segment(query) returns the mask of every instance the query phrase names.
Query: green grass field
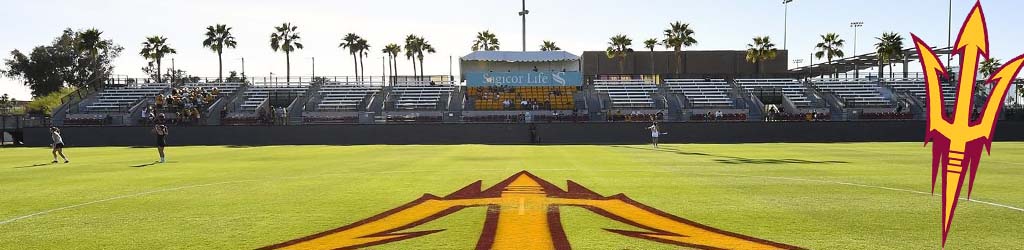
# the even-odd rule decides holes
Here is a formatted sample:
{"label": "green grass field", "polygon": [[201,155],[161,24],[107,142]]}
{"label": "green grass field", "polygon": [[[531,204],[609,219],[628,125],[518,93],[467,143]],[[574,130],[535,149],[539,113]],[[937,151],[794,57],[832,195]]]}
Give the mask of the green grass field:
{"label": "green grass field", "polygon": [[[263,147],[169,147],[169,164],[154,164],[156,149],[111,147],[65,149],[73,163],[51,165],[49,148],[0,148],[0,249],[250,249],[287,241],[352,223],[414,200],[425,193],[444,196],[480,179],[486,188],[524,169],[564,188],[565,180],[573,180],[603,195],[623,193],[633,199],[672,214],[724,230],[811,249],[940,249],[940,195],[930,195],[930,151],[919,143],[840,143],[832,144],[807,144],[663,145],[659,151],[646,146],[285,146]],[[992,156],[984,156],[972,198],[989,203],[961,202],[946,249],[1024,249],[1024,183],[1024,143],[994,143]],[[631,227],[577,208],[562,209],[563,224],[574,249],[680,249],[676,247],[605,232],[604,228],[637,230]],[[481,231],[486,208],[471,208],[420,226],[413,230],[447,229],[436,234],[378,246],[369,249],[473,249]]]}

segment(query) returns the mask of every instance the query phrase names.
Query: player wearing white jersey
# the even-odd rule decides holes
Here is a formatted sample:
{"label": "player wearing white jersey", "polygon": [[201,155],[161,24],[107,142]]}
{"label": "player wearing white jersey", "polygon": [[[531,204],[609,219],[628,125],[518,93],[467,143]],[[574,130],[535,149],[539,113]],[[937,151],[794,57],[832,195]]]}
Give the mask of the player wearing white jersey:
{"label": "player wearing white jersey", "polygon": [[69,163],[69,161],[62,151],[64,147],[64,143],[60,131],[57,127],[51,127],[50,131],[51,133],[51,139],[53,140],[52,149],[53,160],[52,163],[58,163],[57,155],[59,154],[64,161],[64,163]]}

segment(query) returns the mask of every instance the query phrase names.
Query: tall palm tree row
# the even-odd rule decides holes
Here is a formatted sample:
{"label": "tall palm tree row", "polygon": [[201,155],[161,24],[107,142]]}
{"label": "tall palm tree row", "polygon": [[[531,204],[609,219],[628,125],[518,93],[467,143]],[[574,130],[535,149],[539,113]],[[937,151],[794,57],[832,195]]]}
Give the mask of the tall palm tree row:
{"label": "tall palm tree row", "polygon": [[562,50],[561,48],[557,46],[555,42],[547,40],[544,40],[541,45],[540,48],[541,51],[558,51]]}
{"label": "tall palm tree row", "polygon": [[393,43],[385,46],[382,50],[383,53],[387,54],[388,58],[388,64],[391,68],[389,73],[393,76],[397,75],[397,58],[402,48],[398,45]]}
{"label": "tall palm tree row", "polygon": [[160,36],[154,36],[150,37],[147,37],[145,42],[142,43],[143,47],[140,52],[140,55],[149,60],[156,63],[157,72],[156,81],[158,82],[162,82],[161,75],[162,59],[169,54],[176,54],[176,50],[170,47],[167,43],[167,38]]}
{"label": "tall palm tree row", "polygon": [[342,43],[339,44],[339,47],[347,50],[352,57],[354,70],[353,73],[356,78],[360,77],[359,76],[359,69],[358,58],[357,53],[360,53],[358,41],[363,38],[353,33],[349,33],[344,36]]}
{"label": "tall palm tree row", "polygon": [[[890,78],[894,77],[892,66],[898,60],[903,59],[903,37],[897,33],[893,32],[884,32],[881,37],[875,37],[879,41],[875,45],[877,57],[880,69],[884,69],[884,65],[889,67]],[[884,75],[884,72],[879,76]]]}
{"label": "tall palm tree row", "polygon": [[763,62],[774,60],[777,56],[777,49],[775,44],[771,42],[769,36],[762,37],[753,37],[753,43],[747,45],[748,48],[746,54],[746,61],[756,64],[757,66],[758,73],[763,72]]}
{"label": "tall palm tree row", "polygon": [[218,59],[218,81],[223,83],[223,64],[222,55],[225,48],[236,48],[237,43],[231,32],[232,28],[222,24],[215,24],[217,25],[207,27],[206,38],[203,42],[203,46],[217,53]]}
{"label": "tall palm tree row", "polygon": [[[842,48],[846,42],[837,35],[838,34],[832,33],[821,35],[822,41],[818,43],[815,47],[817,51],[814,55],[816,58],[820,59],[824,57],[827,58],[828,64],[832,63],[833,58],[840,58],[844,56]],[[835,75],[837,78],[838,72],[836,69]]]}
{"label": "tall palm tree row", "polygon": [[629,47],[632,46],[632,39],[625,35],[621,34],[611,37],[608,43],[609,46],[606,50],[606,54],[609,59],[620,58],[619,64],[620,68],[620,72],[624,72],[624,66],[625,58],[628,54],[634,51]]}
{"label": "tall palm tree row", "polygon": [[495,34],[492,33],[488,30],[484,30],[486,31],[478,32],[471,48],[473,52],[474,51],[484,50],[485,51],[495,51],[500,49],[500,43]]}
{"label": "tall palm tree row", "polygon": [[283,51],[286,55],[286,81],[290,82],[290,53],[298,49],[303,49],[304,45],[300,42],[301,38],[297,30],[298,27],[293,25],[290,23],[284,23],[280,26],[275,28],[275,32],[270,35],[270,45],[273,51]]}
{"label": "tall palm tree row", "polygon": [[698,43],[694,36],[694,30],[690,28],[689,23],[682,23],[678,21],[670,23],[670,27],[663,32],[665,37],[661,43],[667,48],[672,48],[675,54],[677,64],[673,68],[677,74],[678,74],[682,64],[680,53],[683,47],[687,47],[695,45]]}
{"label": "tall palm tree row", "polygon": [[434,48],[425,38],[414,35],[408,35],[406,39],[406,43],[404,47],[406,51],[406,57],[413,61],[414,71],[414,75],[415,77],[416,64],[416,60],[420,61],[419,62],[419,77],[423,78],[424,74],[424,68],[423,62],[425,57],[425,53],[436,53],[436,50]]}

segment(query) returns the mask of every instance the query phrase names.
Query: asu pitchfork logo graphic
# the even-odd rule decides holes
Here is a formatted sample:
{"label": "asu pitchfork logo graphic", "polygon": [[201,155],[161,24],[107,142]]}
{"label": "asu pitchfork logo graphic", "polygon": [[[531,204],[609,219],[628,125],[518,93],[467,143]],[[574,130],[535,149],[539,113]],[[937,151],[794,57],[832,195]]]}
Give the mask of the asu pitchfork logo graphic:
{"label": "asu pitchfork logo graphic", "polygon": [[581,207],[607,218],[640,228],[643,232],[607,229],[611,233],[696,249],[740,250],[795,249],[800,248],[716,229],[669,214],[636,202],[621,194],[607,197],[598,194],[569,180],[566,191],[525,171],[517,174],[485,190],[482,189],[482,182],[478,181],[445,197],[440,197],[428,194],[410,203],[361,221],[349,225],[262,249],[357,249],[429,235],[443,230],[408,232],[404,231],[470,207],[488,207],[483,228],[475,248],[479,250],[558,250],[571,249],[560,218],[559,207]]}
{"label": "asu pitchfork logo graphic", "polygon": [[942,245],[945,245],[965,179],[969,176],[967,195],[969,200],[977,172],[983,148],[990,152],[992,139],[998,115],[1011,83],[1020,71],[1024,57],[1020,56],[1008,62],[988,79],[984,79],[986,84],[995,84],[989,98],[976,119],[971,120],[979,59],[989,57],[989,47],[987,29],[980,1],[974,5],[961,30],[955,46],[955,53],[961,56],[961,69],[955,103],[951,110],[952,114],[947,116],[941,91],[940,75],[948,79],[946,69],[929,46],[914,34],[913,39],[920,56],[926,79],[928,119],[926,143],[932,142],[932,188],[933,193],[937,177],[941,174],[942,196]]}

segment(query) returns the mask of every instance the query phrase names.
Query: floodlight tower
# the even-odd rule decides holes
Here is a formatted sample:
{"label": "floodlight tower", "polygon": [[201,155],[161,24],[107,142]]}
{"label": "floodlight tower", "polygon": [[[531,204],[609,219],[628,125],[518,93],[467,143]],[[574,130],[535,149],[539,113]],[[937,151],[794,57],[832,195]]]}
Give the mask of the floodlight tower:
{"label": "floodlight tower", "polygon": [[[854,30],[853,56],[857,58],[857,32],[858,28],[863,26],[864,23],[860,21],[854,21],[856,22],[851,22],[851,26]],[[855,73],[854,78],[859,78],[859,70],[855,60],[854,65]]]}
{"label": "floodlight tower", "polygon": [[788,42],[788,4],[794,1],[795,0],[783,0],[783,2],[782,2],[785,7],[784,14],[784,50],[788,49],[787,48]]}
{"label": "floodlight tower", "polygon": [[522,0],[522,10],[517,14],[522,17],[522,49],[525,53],[526,49],[526,16],[527,14],[528,16],[529,12],[525,7],[525,0]]}

